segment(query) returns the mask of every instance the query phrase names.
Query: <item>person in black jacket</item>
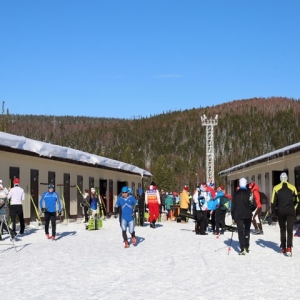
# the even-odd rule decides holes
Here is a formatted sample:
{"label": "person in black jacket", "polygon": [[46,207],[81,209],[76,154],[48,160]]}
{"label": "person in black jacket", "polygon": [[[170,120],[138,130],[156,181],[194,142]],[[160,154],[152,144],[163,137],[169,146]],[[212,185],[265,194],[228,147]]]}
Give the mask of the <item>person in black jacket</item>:
{"label": "person in black jacket", "polygon": [[145,204],[145,194],[142,188],[139,188],[138,191],[136,199],[137,199],[138,203],[138,214],[139,226],[144,226],[144,222]]}
{"label": "person in black jacket", "polygon": [[239,188],[233,196],[232,203],[231,213],[233,222],[235,222],[237,226],[238,233],[238,237],[241,251],[240,251],[239,255],[244,255],[249,252],[250,234],[250,230],[252,218],[252,212],[249,204],[250,192],[246,186],[248,181],[244,178],[239,179]]}
{"label": "person in black jacket", "polygon": [[282,253],[286,254],[288,256],[292,256],[293,236],[293,229],[295,217],[295,205],[297,208],[297,203],[293,203],[295,198],[297,202],[297,191],[296,187],[288,182],[288,176],[284,171],[280,176],[281,183],[275,186],[272,193],[271,205],[272,215],[278,217],[278,221],[280,229],[280,237]]}

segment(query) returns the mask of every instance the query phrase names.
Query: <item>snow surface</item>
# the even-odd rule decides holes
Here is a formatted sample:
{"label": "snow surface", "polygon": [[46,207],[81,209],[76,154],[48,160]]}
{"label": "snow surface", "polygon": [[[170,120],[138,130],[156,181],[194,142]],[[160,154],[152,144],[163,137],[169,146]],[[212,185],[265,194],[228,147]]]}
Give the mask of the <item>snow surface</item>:
{"label": "snow surface", "polygon": [[[279,226],[264,225],[264,235],[251,235],[249,255],[238,256],[239,247],[237,233],[233,233],[231,251],[228,250],[232,233],[228,232],[217,238],[210,233],[206,236],[195,235],[193,231],[195,221],[191,220],[185,224],[168,221],[158,223],[156,229],[150,228],[147,222],[144,227],[136,227],[137,244],[125,250],[118,221],[112,217],[104,221],[102,230],[88,231],[84,229],[84,224],[75,222],[67,224],[57,223],[57,241],[46,240],[43,228],[26,227],[25,234],[17,237],[15,250],[7,234],[3,236],[4,240],[0,241],[1,287],[1,299],[147,299],[296,299],[300,291],[299,284],[299,276],[300,238],[294,238],[293,257],[286,257],[280,253],[279,242]],[[231,224],[231,218],[227,217],[226,223]]]}
{"label": "snow surface", "polygon": [[96,155],[81,151],[70,148],[43,142],[2,132],[0,132],[0,145],[36,153],[41,156],[48,157],[54,157],[68,159],[85,163],[102,166],[109,167],[118,170],[123,170],[138,174],[142,176],[152,176],[152,174],[146,170],[140,168],[130,164],[115,160]]}

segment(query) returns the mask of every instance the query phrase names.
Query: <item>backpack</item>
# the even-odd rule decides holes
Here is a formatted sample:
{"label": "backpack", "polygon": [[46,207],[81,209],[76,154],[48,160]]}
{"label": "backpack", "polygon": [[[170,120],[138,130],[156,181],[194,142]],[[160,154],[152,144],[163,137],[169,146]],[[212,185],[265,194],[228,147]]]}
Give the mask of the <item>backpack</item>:
{"label": "backpack", "polygon": [[227,197],[223,196],[221,196],[220,199],[220,209],[223,211],[228,211],[230,207],[230,201]]}
{"label": "backpack", "polygon": [[259,191],[261,204],[267,204],[268,203],[268,199],[266,195],[263,193]]}
{"label": "backpack", "polygon": [[249,205],[251,209],[252,213],[257,207],[257,205],[255,200],[254,197],[253,193],[251,191],[249,199]]}

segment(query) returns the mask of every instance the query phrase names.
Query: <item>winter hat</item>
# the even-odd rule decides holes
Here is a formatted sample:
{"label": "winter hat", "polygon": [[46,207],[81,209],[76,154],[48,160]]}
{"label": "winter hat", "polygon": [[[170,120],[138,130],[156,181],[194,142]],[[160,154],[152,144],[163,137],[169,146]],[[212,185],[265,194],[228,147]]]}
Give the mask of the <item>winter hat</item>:
{"label": "winter hat", "polygon": [[91,188],[91,192],[95,192],[95,188]]}
{"label": "winter hat", "polygon": [[124,193],[128,193],[128,188],[129,187],[125,186],[123,188],[122,186],[121,192]]}
{"label": "winter hat", "polygon": [[15,178],[13,181],[14,186],[15,185],[19,185],[20,181],[19,178]]}
{"label": "winter hat", "polygon": [[53,189],[54,187],[54,186],[51,182],[48,186],[49,189]]}
{"label": "winter hat", "polygon": [[167,197],[169,194],[167,191],[166,193]]}
{"label": "winter hat", "polygon": [[284,172],[282,173],[281,173],[280,177],[280,181],[287,181],[288,179],[288,177],[286,173]]}
{"label": "winter hat", "polygon": [[184,187],[184,190],[188,191],[188,186],[186,184]]}
{"label": "winter hat", "polygon": [[242,187],[246,187],[247,183],[247,180],[245,178],[241,178],[239,181],[239,186]]}

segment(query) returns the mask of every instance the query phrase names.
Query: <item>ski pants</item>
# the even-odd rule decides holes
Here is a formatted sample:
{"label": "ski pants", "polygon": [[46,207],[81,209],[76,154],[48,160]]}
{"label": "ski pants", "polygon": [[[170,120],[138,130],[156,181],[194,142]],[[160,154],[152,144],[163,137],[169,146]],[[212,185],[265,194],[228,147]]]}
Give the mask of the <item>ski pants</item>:
{"label": "ski pants", "polygon": [[196,213],[196,218],[197,216],[196,223],[196,234],[200,233],[201,234],[205,234],[207,226],[206,227],[207,221],[207,211],[203,211],[197,210]]}
{"label": "ski pants", "polygon": [[[180,208],[180,212],[183,212],[181,213],[186,214],[188,211],[188,209]],[[181,218],[182,221],[186,222],[186,218],[187,217],[183,216]]]}
{"label": "ski pants", "polygon": [[240,219],[236,220],[237,226],[238,236],[241,250],[246,249],[244,248],[248,249],[249,248],[250,238],[250,230],[252,218],[248,219]]}
{"label": "ski pants", "polygon": [[149,205],[148,203],[149,215],[149,220],[151,224],[152,222],[157,220],[159,216],[159,204],[157,203],[150,203]]}
{"label": "ski pants", "polygon": [[88,206],[84,206],[83,209],[84,210],[85,222],[88,222],[88,218],[89,220],[88,215],[88,210],[89,210]]}
{"label": "ski pants", "polygon": [[293,245],[293,233],[294,221],[295,217],[294,213],[290,213],[292,214],[282,214],[278,215],[278,221],[280,228],[280,232],[281,248],[292,247]]}
{"label": "ski pants", "polygon": [[144,211],[144,206],[140,207],[139,208],[139,224],[140,226],[144,226],[144,215],[145,209]]}
{"label": "ski pants", "polygon": [[55,236],[56,234],[56,212],[45,212],[45,234],[49,234],[49,224],[51,220],[52,232],[52,236]]}
{"label": "ski pants", "polygon": [[220,227],[222,232],[223,231],[225,230],[225,221],[226,211],[222,210],[219,208],[218,207],[215,211],[215,224],[216,222],[215,229],[217,230],[215,230],[218,234],[220,231]]}
{"label": "ski pants", "polygon": [[124,241],[127,241],[127,226],[129,229],[129,233],[132,235],[130,236],[135,236],[134,225],[134,220],[128,221],[124,219],[121,219],[121,224],[122,234]]}
{"label": "ski pants", "polygon": [[12,228],[15,233],[16,231],[16,216],[18,216],[20,223],[20,232],[24,232],[25,226],[23,211],[23,209],[22,204],[13,204],[15,205],[10,205],[10,213],[12,225],[13,228]]}

